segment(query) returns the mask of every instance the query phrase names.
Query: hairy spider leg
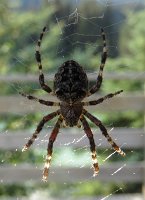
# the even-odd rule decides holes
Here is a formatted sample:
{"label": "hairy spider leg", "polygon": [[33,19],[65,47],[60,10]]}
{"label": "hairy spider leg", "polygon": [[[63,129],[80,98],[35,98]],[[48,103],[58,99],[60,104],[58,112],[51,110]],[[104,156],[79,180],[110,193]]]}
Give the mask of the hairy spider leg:
{"label": "hairy spider leg", "polygon": [[50,165],[50,164],[52,157],[53,148],[53,144],[56,138],[60,128],[60,126],[63,120],[62,116],[59,116],[59,117],[53,129],[49,138],[48,146],[47,151],[46,160],[45,158],[45,163],[44,167],[42,180],[46,182],[47,181]]}
{"label": "hairy spider leg", "polygon": [[36,57],[36,62],[37,60],[40,75],[39,76],[39,81],[41,88],[45,91],[49,93],[53,91],[52,90],[49,86],[45,84],[44,75],[42,71],[42,67],[41,58],[40,48],[43,36],[44,35],[46,31],[46,27],[44,27],[42,33],[41,33],[38,41],[37,42],[35,57]]}
{"label": "hairy spider leg", "polygon": [[45,123],[49,121],[61,113],[60,112],[59,110],[57,111],[56,111],[45,116],[43,118],[39,123],[33,135],[32,136],[25,145],[22,150],[23,151],[24,151],[28,150],[38,136],[38,135],[41,131]]}
{"label": "hairy spider leg", "polygon": [[103,52],[101,58],[101,63],[99,69],[99,73],[97,79],[96,84],[94,84],[90,90],[89,89],[88,96],[89,96],[93,94],[99,90],[101,86],[103,78],[103,71],[106,61],[107,57],[107,53],[106,40],[105,34],[103,28],[101,28],[101,33],[103,41]]}
{"label": "hairy spider leg", "polygon": [[91,120],[89,121],[91,121],[99,127],[102,133],[107,139],[110,144],[116,152],[118,152],[121,156],[125,156],[125,154],[120,148],[112,139],[109,135],[106,128],[105,127],[100,120],[95,117],[88,112],[84,109],[83,108],[83,112],[85,116],[89,119]]}
{"label": "hairy spider leg", "polygon": [[27,98],[27,99],[36,101],[40,103],[41,104],[49,106],[60,106],[60,103],[58,102],[47,101],[42,99],[40,99],[31,95],[26,94],[21,92],[19,92],[22,96]]}
{"label": "hairy spider leg", "polygon": [[94,142],[93,134],[91,130],[87,121],[83,115],[81,115],[80,119],[83,125],[84,129],[85,132],[89,140],[90,144],[90,148],[92,157],[94,172],[94,176],[98,174],[99,170],[98,162],[97,157],[96,149],[95,140]]}
{"label": "hairy spider leg", "polygon": [[110,93],[103,97],[99,98],[99,99],[86,102],[82,102],[82,104],[83,106],[96,105],[101,103],[105,100],[113,97],[123,92],[123,90],[119,90],[121,91],[118,91],[114,93]]}

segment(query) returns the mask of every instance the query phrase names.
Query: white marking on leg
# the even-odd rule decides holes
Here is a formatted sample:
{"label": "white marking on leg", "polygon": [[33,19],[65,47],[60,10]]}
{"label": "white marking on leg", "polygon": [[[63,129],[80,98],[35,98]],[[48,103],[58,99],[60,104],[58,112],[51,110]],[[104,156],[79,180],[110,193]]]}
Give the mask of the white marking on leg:
{"label": "white marking on leg", "polygon": [[36,47],[36,51],[40,52],[40,46],[37,45]]}
{"label": "white marking on leg", "polygon": [[48,177],[48,171],[50,167],[50,164],[52,157],[51,155],[48,155],[47,154],[45,163],[44,168],[42,180],[46,182]]}
{"label": "white marking on leg", "polygon": [[28,150],[28,147],[25,145],[22,150],[22,152],[24,152]]}
{"label": "white marking on leg", "polygon": [[96,151],[95,151],[93,152],[92,153],[92,158],[94,171],[93,177],[96,177],[94,176],[98,175],[99,170],[98,161],[96,155],[97,157]]}

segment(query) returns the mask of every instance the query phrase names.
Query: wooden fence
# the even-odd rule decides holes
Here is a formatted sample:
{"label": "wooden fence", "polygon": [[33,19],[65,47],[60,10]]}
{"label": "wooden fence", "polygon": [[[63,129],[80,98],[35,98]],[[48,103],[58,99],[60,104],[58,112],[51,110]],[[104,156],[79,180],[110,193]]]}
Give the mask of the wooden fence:
{"label": "wooden fence", "polygon": [[[138,162],[116,162],[112,164],[104,164],[100,166],[100,171],[99,175],[95,178],[90,180],[98,180],[120,182],[137,182],[143,184],[143,190],[145,190],[145,160]],[[105,102],[96,108],[99,111],[106,112],[110,111],[112,112],[117,111],[122,112],[127,110],[145,112],[145,95],[143,91],[142,92],[126,93],[120,95]],[[20,165],[13,166],[3,165],[0,166],[0,178],[1,182],[5,183],[12,182],[20,182],[32,180],[35,181],[41,181],[42,168],[37,167],[23,163]],[[46,111],[46,107],[41,105],[38,103],[31,102],[27,100],[19,95],[14,96],[0,96],[0,114],[23,114]],[[123,145],[123,149],[129,149],[133,151],[138,148],[142,150],[145,155],[145,136],[144,127],[139,129],[131,128],[119,128],[115,127],[113,131],[110,133],[113,138],[117,138],[118,145]],[[79,168],[73,167],[59,167],[59,166],[52,169],[52,167],[49,179],[52,182],[72,182],[81,181],[90,178],[93,170],[88,167]],[[25,138],[31,135],[30,131],[28,132],[27,130],[23,131],[21,130],[14,133],[10,130],[6,133],[2,133],[0,136],[0,149],[6,150],[15,149],[21,149],[25,142]],[[62,130],[62,134],[59,135],[55,145],[59,146],[60,144],[71,143],[70,146],[75,147],[85,147],[87,140],[82,140],[79,142],[70,142],[74,140],[78,140],[81,136],[80,129],[71,128]],[[10,76],[0,76],[0,82],[13,83],[20,83],[36,82],[38,79],[38,77],[34,75],[12,75]],[[125,74],[106,74],[105,78],[117,80],[136,80],[140,81],[144,84],[145,77],[145,73],[130,72]],[[99,130],[95,137],[97,148],[107,148],[109,147],[106,141],[102,136]],[[95,80],[96,76],[92,74],[90,77],[91,80]],[[101,147],[97,142],[101,140],[103,141]],[[93,106],[89,108],[90,111],[94,109]],[[33,148],[38,147],[36,142]],[[94,95],[94,99],[99,97]],[[40,140],[44,136],[40,135]],[[42,148],[41,143],[38,148]],[[52,111],[51,107],[48,112]],[[51,80],[53,75],[50,75]]]}

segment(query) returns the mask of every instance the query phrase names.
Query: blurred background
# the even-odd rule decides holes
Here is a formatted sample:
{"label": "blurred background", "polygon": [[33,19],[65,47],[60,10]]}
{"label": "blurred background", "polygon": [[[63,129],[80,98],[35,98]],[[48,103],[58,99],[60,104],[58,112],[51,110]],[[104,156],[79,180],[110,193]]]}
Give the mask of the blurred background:
{"label": "blurred background", "polygon": [[[43,200],[50,199],[68,199],[105,200],[121,199],[143,200],[145,197],[145,148],[144,121],[145,109],[145,87],[144,83],[145,77],[145,28],[144,24],[145,18],[145,5],[143,0],[62,0],[64,1],[56,0],[0,0],[0,101],[0,199],[35,200],[42,198]],[[106,34],[108,53],[108,57],[104,72],[104,80],[101,88],[99,92],[90,98],[96,99],[111,92],[123,89],[124,93],[99,105],[88,108],[88,110],[100,119],[107,128],[109,133],[126,153],[126,157],[123,158],[112,150],[107,143],[105,138],[101,135],[100,130],[91,123],[90,124],[94,134],[100,167],[100,172],[97,177],[93,177],[93,173],[92,164],[89,147],[89,143],[82,128],[73,128],[61,129],[58,137],[55,143],[49,178],[47,184],[41,181],[45,155],[49,136],[52,128],[56,120],[56,118],[46,125],[39,138],[28,152],[21,152],[22,148],[34,131],[38,123],[43,116],[53,111],[54,108],[42,106],[37,103],[25,99],[19,95],[20,91],[42,98],[50,100],[52,97],[40,89],[38,78],[39,74],[37,64],[35,60],[35,48],[37,40],[44,26],[47,26],[47,33],[43,39],[41,51],[43,68],[46,82],[53,88],[53,77],[59,66],[68,59],[73,59],[78,62],[83,66],[87,73],[90,81],[90,86],[95,82],[99,68],[103,43],[100,32],[100,28],[103,27]]]}

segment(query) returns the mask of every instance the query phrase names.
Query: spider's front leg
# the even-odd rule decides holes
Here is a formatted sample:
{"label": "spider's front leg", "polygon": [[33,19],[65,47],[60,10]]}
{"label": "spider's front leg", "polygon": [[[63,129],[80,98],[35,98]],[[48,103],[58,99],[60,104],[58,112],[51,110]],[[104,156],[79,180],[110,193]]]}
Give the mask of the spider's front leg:
{"label": "spider's front leg", "polygon": [[52,90],[48,85],[47,86],[44,79],[44,75],[42,71],[42,67],[41,58],[40,48],[43,36],[44,35],[46,31],[46,27],[44,27],[42,33],[40,35],[39,39],[37,43],[35,56],[36,58],[36,62],[37,60],[40,76],[39,74],[39,79],[40,85],[42,89],[49,93],[53,91]]}
{"label": "spider's front leg", "polygon": [[46,158],[44,167],[43,176],[42,180],[45,181],[47,181],[49,170],[51,159],[52,158],[53,144],[56,138],[60,128],[60,126],[63,120],[62,116],[59,116],[59,117],[49,138],[49,142],[48,145]]}
{"label": "spider's front leg", "polygon": [[98,174],[99,170],[99,168],[97,158],[96,147],[95,142],[93,136],[93,134],[91,130],[87,121],[83,115],[80,117],[80,119],[84,128],[84,130],[89,140],[90,144],[90,149],[92,154],[92,158],[94,171],[94,176]]}
{"label": "spider's front leg", "polygon": [[103,52],[101,58],[101,63],[99,69],[99,73],[97,79],[96,84],[94,84],[90,90],[89,89],[88,96],[89,96],[93,94],[99,90],[101,86],[103,78],[103,71],[107,58],[107,54],[106,39],[105,34],[103,28],[101,28],[101,33],[103,41]]}
{"label": "spider's front leg", "polygon": [[20,92],[18,93],[22,95],[22,96],[27,98],[27,99],[36,101],[40,103],[41,104],[48,106],[60,106],[60,103],[58,102],[48,101],[41,99],[38,98],[34,96],[30,95]]}

